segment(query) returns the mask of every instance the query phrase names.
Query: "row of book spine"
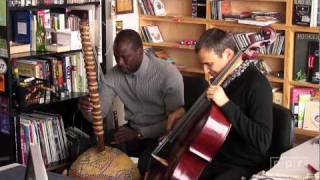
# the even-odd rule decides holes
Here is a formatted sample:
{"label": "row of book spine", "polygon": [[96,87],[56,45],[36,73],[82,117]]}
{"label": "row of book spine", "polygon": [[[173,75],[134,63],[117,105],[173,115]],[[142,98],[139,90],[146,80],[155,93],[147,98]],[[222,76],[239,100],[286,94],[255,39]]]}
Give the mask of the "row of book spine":
{"label": "row of book spine", "polygon": [[16,122],[19,122],[16,134],[18,136],[17,141],[19,141],[21,147],[20,152],[21,162],[26,165],[30,144],[39,144],[41,148],[41,152],[43,157],[44,162],[46,166],[66,160],[69,158],[69,154],[66,135],[63,120],[61,116],[56,114],[52,114],[41,112],[35,112],[30,114],[22,113],[16,116]]}
{"label": "row of book spine", "polygon": [[211,15],[211,19],[218,20],[222,20],[224,19],[224,15],[230,15],[231,13],[231,3],[230,1],[218,0],[220,1],[215,0],[211,0],[213,1],[210,1]]}
{"label": "row of book spine", "polygon": [[[236,43],[236,44],[240,50],[244,50],[252,44],[259,41],[263,40],[263,38],[260,33],[252,32],[248,32],[250,33],[238,33],[234,35]],[[284,54],[285,39],[283,34],[278,33],[277,32],[275,41],[271,44],[266,45],[268,46],[264,46],[261,48],[259,48],[259,53],[263,54],[267,54],[278,55]]]}
{"label": "row of book spine", "polygon": [[[91,37],[95,45],[98,36],[95,32],[94,24],[95,24],[96,11],[91,6],[86,9],[83,7],[73,7],[70,9],[63,8],[56,10],[45,9],[34,11],[25,10],[21,11],[14,11],[12,14],[12,22],[13,26],[12,41],[10,45],[10,54],[32,51],[46,51],[63,52],[81,49],[82,45],[81,44],[79,28],[80,21],[80,17],[86,15],[89,21]],[[23,24],[26,26],[19,26]]]}
{"label": "row of book spine", "polygon": [[[15,76],[18,80],[18,85],[27,84],[23,86],[28,86],[28,84],[22,82],[27,78],[32,78],[37,79],[44,80],[44,84],[48,89],[59,97],[68,95],[75,92],[87,92],[87,88],[86,73],[84,67],[84,63],[82,53],[77,53],[67,54],[56,56],[48,56],[41,59],[16,60],[15,67],[17,70]],[[49,93],[43,93],[42,96],[43,100],[39,100],[38,104],[39,103],[50,103],[52,98],[46,94]],[[28,104],[35,104],[31,103],[25,102]]]}
{"label": "row of book spine", "polygon": [[155,15],[155,12],[153,6],[153,2],[150,0],[138,0],[138,1],[140,8],[144,15]]}
{"label": "row of book spine", "polygon": [[66,0],[68,1],[62,0],[46,0],[42,1],[38,0],[8,0],[9,6],[12,7],[21,7],[30,6],[47,5],[60,5],[65,3],[66,2],[68,4],[77,4],[93,2],[100,2],[96,0]]}
{"label": "row of book spine", "polygon": [[38,0],[10,0],[8,1],[9,5],[9,6],[14,7],[22,7],[29,6],[46,5],[50,5],[57,4],[55,5],[64,4],[64,0],[46,0],[42,1]]}

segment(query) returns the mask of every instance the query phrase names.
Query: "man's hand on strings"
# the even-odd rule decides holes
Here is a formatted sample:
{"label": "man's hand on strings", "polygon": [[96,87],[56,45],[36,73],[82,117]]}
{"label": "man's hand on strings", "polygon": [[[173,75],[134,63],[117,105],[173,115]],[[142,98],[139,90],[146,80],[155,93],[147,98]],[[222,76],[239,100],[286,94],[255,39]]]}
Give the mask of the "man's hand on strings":
{"label": "man's hand on strings", "polygon": [[113,144],[120,144],[127,141],[134,140],[139,138],[139,133],[138,131],[128,127],[124,126],[120,127],[114,134],[114,140],[110,143]]}
{"label": "man's hand on strings", "polygon": [[183,117],[185,113],[185,109],[182,107],[179,108],[175,111],[168,115],[167,124],[166,128],[168,131],[172,129],[177,122],[177,121]]}
{"label": "man's hand on strings", "polygon": [[229,100],[229,99],[225,93],[222,87],[220,86],[212,85],[208,88],[207,93],[207,98],[211,100],[216,103],[216,105],[220,107],[227,103]]}
{"label": "man's hand on strings", "polygon": [[78,109],[83,112],[91,112],[92,108],[92,103],[90,102],[90,98],[87,96],[82,96],[84,97],[80,97],[78,103]]}

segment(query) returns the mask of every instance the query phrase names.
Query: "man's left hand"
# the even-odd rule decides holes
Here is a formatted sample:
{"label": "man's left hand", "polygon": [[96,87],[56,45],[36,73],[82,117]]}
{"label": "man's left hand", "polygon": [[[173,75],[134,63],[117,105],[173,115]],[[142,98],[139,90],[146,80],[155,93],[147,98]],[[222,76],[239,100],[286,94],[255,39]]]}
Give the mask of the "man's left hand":
{"label": "man's left hand", "polygon": [[123,126],[119,128],[114,134],[114,140],[110,143],[113,144],[120,144],[126,141],[135,140],[133,139],[138,139],[138,133],[139,135],[138,131],[137,131],[133,129],[128,127]]}
{"label": "man's left hand", "polygon": [[214,85],[212,85],[208,88],[207,93],[207,98],[213,101],[220,107],[227,103],[229,100],[229,99],[225,93],[222,87],[220,86]]}
{"label": "man's left hand", "polygon": [[177,110],[168,115],[167,124],[166,128],[168,131],[172,129],[173,127],[177,122],[177,121],[183,117],[185,113],[185,109],[183,107],[179,107],[181,108],[175,109]]}

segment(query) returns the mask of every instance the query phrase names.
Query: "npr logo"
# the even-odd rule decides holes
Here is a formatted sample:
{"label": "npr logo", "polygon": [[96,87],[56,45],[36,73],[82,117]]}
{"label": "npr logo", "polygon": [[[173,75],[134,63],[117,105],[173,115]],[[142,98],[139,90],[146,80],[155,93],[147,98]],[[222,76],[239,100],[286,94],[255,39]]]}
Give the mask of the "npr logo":
{"label": "npr logo", "polygon": [[308,159],[300,156],[295,156],[297,157],[285,157],[281,158],[281,162],[282,163],[278,163],[278,162],[280,159],[279,157],[271,157],[270,160],[270,167],[272,167],[276,165],[277,163],[277,168],[280,169],[301,169],[301,167],[306,167],[308,163]]}

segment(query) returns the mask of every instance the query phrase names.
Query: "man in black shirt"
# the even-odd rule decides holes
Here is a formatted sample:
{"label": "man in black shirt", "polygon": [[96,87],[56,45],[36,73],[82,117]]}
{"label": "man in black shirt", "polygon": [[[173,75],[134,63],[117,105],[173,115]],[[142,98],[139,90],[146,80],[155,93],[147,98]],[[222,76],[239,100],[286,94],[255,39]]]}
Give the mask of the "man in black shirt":
{"label": "man in black shirt", "polygon": [[[248,178],[259,169],[256,169],[263,164],[267,156],[267,153],[271,142],[273,122],[272,115],[272,97],[271,88],[268,81],[265,76],[260,73],[248,60],[233,68],[231,73],[220,87],[212,85],[207,89],[207,97],[213,101],[230,121],[232,125],[232,128],[228,135],[224,144],[214,159],[206,168],[199,179],[217,179],[225,180],[240,179],[244,177]],[[201,37],[196,46],[196,53],[198,54],[200,61],[204,68],[205,72],[214,78],[218,74],[225,68],[227,64],[231,61],[238,51],[234,42],[231,34],[218,29],[208,29]]]}

